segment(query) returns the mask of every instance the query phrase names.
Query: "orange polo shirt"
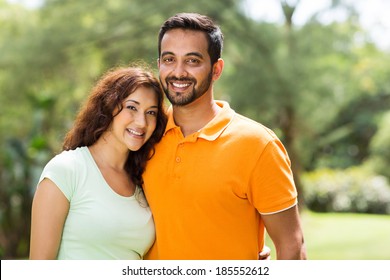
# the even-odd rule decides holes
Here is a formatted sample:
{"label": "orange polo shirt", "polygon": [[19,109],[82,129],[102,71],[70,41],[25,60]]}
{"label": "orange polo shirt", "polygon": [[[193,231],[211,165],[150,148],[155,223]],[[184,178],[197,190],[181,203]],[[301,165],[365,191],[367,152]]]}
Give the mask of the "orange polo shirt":
{"label": "orange polo shirt", "polygon": [[201,130],[184,138],[179,127],[175,125],[171,110],[169,114],[169,119],[163,139],[156,147],[156,153],[149,162],[144,175],[145,193],[153,214],[156,228],[156,241],[147,259],[185,259],[189,260],[204,259],[256,259],[264,244],[264,226],[260,214],[270,214],[288,209],[297,203],[297,193],[294,184],[288,156],[282,144],[273,132],[259,123],[235,113],[226,102],[218,101],[218,105],[223,108],[216,117]]}

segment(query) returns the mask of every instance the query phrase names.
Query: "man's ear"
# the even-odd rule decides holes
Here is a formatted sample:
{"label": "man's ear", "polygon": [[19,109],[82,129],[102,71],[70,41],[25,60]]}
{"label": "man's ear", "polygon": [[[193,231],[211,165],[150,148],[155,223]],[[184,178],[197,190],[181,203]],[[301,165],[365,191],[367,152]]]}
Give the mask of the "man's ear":
{"label": "man's ear", "polygon": [[160,58],[157,58],[157,67],[160,68]]}
{"label": "man's ear", "polygon": [[224,62],[222,58],[219,58],[215,64],[213,66],[213,81],[214,81],[218,80],[222,73],[224,65]]}

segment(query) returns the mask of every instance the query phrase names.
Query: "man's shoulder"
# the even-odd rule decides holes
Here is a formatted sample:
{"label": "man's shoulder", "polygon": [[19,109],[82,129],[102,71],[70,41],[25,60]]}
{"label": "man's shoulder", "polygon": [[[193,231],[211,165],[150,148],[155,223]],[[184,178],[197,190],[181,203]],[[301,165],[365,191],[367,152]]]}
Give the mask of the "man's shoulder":
{"label": "man's shoulder", "polygon": [[269,128],[263,124],[247,117],[237,113],[235,113],[234,117],[231,122],[230,129],[234,132],[238,133],[241,137],[245,136],[249,137],[260,138],[269,141],[273,140],[278,138],[272,129]]}

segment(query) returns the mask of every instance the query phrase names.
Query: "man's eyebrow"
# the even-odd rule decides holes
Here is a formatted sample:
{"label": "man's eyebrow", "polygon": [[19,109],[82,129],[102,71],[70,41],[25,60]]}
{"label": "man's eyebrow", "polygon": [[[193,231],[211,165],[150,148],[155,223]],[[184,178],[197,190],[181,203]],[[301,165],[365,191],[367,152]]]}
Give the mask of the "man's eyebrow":
{"label": "man's eyebrow", "polygon": [[[201,53],[197,52],[191,52],[189,53],[188,53],[184,56],[195,56],[200,58],[203,59],[203,55]],[[165,56],[166,55],[176,55],[172,52],[170,51],[166,51],[161,53],[161,57]]]}
{"label": "man's eyebrow", "polygon": [[161,56],[170,55],[174,55],[174,53],[169,51],[164,51],[166,52],[162,52],[161,55]]}
{"label": "man's eyebrow", "polygon": [[191,52],[185,55],[188,56],[195,56],[200,58],[203,59],[203,55],[201,53],[197,52]]}

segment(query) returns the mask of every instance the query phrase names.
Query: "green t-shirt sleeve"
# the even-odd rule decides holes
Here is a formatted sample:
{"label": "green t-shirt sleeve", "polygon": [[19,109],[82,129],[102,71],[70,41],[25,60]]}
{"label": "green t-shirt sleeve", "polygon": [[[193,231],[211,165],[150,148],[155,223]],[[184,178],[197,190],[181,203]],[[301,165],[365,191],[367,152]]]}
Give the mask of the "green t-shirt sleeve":
{"label": "green t-shirt sleeve", "polygon": [[63,192],[66,198],[70,201],[72,197],[75,190],[76,182],[77,163],[72,156],[71,153],[65,151],[51,159],[47,164],[44,169],[40,177],[39,182],[40,182],[45,178],[49,179],[56,184],[59,189]]}

